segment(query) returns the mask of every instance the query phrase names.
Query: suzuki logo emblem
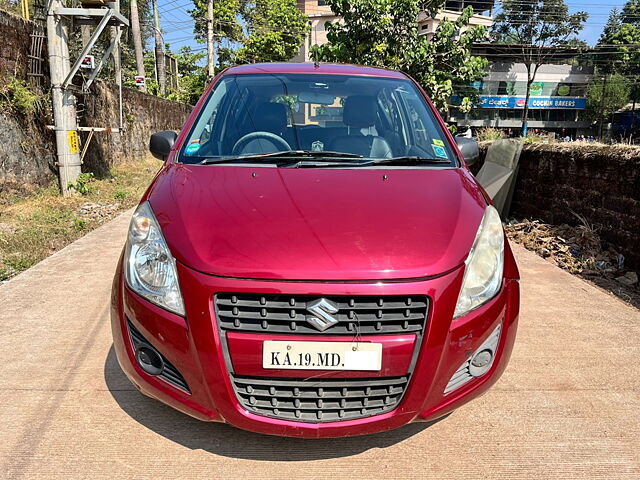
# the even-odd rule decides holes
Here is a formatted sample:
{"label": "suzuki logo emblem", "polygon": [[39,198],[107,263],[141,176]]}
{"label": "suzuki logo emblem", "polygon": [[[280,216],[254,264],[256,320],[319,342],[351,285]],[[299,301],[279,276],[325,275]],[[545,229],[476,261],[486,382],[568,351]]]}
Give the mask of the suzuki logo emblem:
{"label": "suzuki logo emblem", "polygon": [[320,331],[323,331],[336,324],[340,321],[332,315],[340,311],[336,304],[324,298],[319,299],[307,304],[306,310],[312,314],[312,316],[307,316],[305,320]]}

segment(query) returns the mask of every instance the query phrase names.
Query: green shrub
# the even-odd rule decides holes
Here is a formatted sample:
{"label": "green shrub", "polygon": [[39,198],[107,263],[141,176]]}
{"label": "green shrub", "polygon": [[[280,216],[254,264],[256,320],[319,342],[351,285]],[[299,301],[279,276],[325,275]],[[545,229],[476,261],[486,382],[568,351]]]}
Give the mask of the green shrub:
{"label": "green shrub", "polygon": [[119,189],[114,192],[114,199],[119,201],[123,201],[127,198],[128,194],[129,193],[125,190],[123,189]]}
{"label": "green shrub", "polygon": [[504,138],[506,134],[502,130],[494,128],[483,128],[478,130],[476,135],[479,142],[486,141],[492,141]]}
{"label": "green shrub", "polygon": [[46,104],[46,100],[47,96],[40,95],[32,91],[28,85],[23,81],[13,77],[1,92],[0,92],[4,98],[3,103],[18,112],[27,115],[32,115],[43,110]]}
{"label": "green shrub", "polygon": [[83,173],[79,175],[79,176],[75,184],[69,181],[67,188],[74,190],[82,195],[86,195],[90,193],[92,189],[89,184],[93,179],[94,176],[93,173]]}

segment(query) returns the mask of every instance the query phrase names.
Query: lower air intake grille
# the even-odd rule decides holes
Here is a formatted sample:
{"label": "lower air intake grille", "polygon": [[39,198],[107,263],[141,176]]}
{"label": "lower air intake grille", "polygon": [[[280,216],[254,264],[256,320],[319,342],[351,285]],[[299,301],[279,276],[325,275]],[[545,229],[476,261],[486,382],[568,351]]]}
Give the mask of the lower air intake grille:
{"label": "lower air intake grille", "polygon": [[250,412],[261,415],[281,419],[313,423],[342,421],[363,418],[388,412],[396,408],[401,400],[409,380],[408,376],[390,378],[356,379],[289,380],[281,378],[245,377],[230,375],[239,403]]}
{"label": "lower air intake grille", "polygon": [[[191,393],[187,383],[180,373],[163,355],[158,352],[164,363],[164,367],[161,374],[158,376],[171,385],[188,393]],[[151,345],[146,339],[127,318],[128,327],[132,344],[135,351],[138,346],[142,344]]]}

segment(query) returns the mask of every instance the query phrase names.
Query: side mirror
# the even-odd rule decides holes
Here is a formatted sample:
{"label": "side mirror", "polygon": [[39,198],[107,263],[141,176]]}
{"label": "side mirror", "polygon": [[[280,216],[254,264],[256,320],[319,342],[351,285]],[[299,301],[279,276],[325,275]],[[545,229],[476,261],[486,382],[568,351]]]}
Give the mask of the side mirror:
{"label": "side mirror", "polygon": [[462,137],[455,137],[456,142],[468,167],[474,164],[479,161],[480,155],[478,144],[476,140],[470,138]]}
{"label": "side mirror", "polygon": [[177,138],[177,134],[173,131],[162,131],[151,135],[149,145],[149,149],[153,156],[164,161],[171,151]]}

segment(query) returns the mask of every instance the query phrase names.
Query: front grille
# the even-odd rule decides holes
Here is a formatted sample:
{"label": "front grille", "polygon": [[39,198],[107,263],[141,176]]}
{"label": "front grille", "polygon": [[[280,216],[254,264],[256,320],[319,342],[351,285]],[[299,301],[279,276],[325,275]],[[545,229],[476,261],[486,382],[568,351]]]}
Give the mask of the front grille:
{"label": "front grille", "polygon": [[245,377],[230,375],[236,395],[241,405],[250,412],[260,415],[287,420],[315,423],[341,421],[363,418],[388,412],[397,407],[402,398],[409,380],[408,376],[389,378],[361,379],[334,379],[290,380],[279,378],[253,377]]}
{"label": "front grille", "polygon": [[[186,381],[174,365],[172,365],[159,351],[158,353],[162,358],[164,363],[164,367],[159,377],[175,387],[176,387],[188,393],[191,393],[188,385]],[[151,346],[151,345],[146,339],[127,318],[128,327],[130,334],[130,336],[134,351],[136,350],[139,345],[144,344]]]}
{"label": "front grille", "polygon": [[318,300],[321,296],[301,295],[271,295],[231,293],[219,293],[214,297],[219,325],[224,330],[247,331],[284,334],[322,334],[326,335],[383,334],[422,333],[425,326],[428,307],[428,296],[332,296],[324,297],[335,305],[338,310],[333,316],[339,322],[325,331],[320,331],[306,320],[313,316],[307,309],[308,304]]}

